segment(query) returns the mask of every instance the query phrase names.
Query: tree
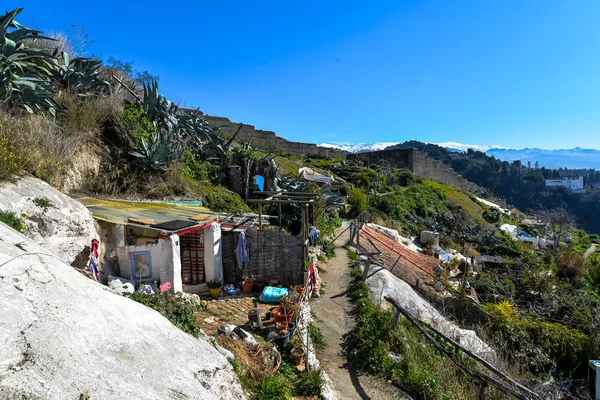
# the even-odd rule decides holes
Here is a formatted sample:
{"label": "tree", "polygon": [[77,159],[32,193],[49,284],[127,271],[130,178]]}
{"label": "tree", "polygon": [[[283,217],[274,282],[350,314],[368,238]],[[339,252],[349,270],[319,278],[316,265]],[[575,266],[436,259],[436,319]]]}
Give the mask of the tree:
{"label": "tree", "polygon": [[540,167],[539,161],[536,161],[535,164],[535,169],[539,169]]}
{"label": "tree", "polygon": [[364,191],[358,188],[353,188],[348,197],[348,203],[351,207],[353,212],[359,214],[366,210],[367,206],[367,197]]}
{"label": "tree", "polygon": [[531,162],[529,161],[528,160],[527,165],[528,170],[531,170]]}
{"label": "tree", "polygon": [[538,219],[545,223],[547,227],[551,230],[551,236],[556,248],[560,245],[560,240],[564,238],[569,228],[574,226],[574,218],[563,208],[545,209],[541,208],[534,214]]}

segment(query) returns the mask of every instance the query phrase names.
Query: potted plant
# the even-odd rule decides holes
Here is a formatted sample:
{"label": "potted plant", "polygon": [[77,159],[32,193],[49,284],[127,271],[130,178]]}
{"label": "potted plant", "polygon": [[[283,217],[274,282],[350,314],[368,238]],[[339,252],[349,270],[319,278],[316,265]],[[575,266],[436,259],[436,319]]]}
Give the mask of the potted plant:
{"label": "potted plant", "polygon": [[252,278],[252,277],[245,276],[243,282],[242,280],[242,285],[243,293],[252,293],[252,292],[254,281]]}
{"label": "potted plant", "polygon": [[304,351],[302,347],[293,347],[290,352],[293,360],[298,365],[302,363],[302,360],[304,355]]}
{"label": "potted plant", "polygon": [[279,348],[283,349],[290,339],[290,335],[288,331],[286,330],[277,330],[279,331],[274,331],[269,334],[268,338],[273,340],[277,345]]}
{"label": "potted plant", "polygon": [[207,285],[209,289],[210,294],[213,299],[215,299],[219,297],[221,292],[222,284],[219,280],[212,280],[207,282]]}
{"label": "potted plant", "polygon": [[289,295],[280,296],[279,300],[280,306],[273,310],[273,315],[275,319],[275,322],[290,322],[292,321],[298,306],[294,303]]}

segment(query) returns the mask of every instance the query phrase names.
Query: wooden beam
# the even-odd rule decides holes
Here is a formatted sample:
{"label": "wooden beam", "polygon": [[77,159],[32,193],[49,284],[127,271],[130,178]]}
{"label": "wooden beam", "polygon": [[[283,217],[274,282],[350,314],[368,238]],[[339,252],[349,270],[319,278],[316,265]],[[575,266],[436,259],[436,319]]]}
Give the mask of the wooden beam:
{"label": "wooden beam", "polygon": [[262,203],[259,203],[259,230],[262,230]]}
{"label": "wooden beam", "polygon": [[271,200],[259,199],[250,199],[246,201],[246,203],[259,204],[310,204],[314,203],[314,200],[305,201],[301,200],[281,200],[275,199]]}

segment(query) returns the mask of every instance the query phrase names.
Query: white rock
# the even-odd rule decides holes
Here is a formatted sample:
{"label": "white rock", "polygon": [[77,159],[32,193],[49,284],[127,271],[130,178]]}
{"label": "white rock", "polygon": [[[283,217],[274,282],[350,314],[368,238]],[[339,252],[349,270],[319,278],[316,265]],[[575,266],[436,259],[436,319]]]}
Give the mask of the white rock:
{"label": "white rock", "polygon": [[413,290],[411,286],[385,269],[381,268],[371,276],[366,281],[371,290],[369,296],[374,303],[389,306],[389,304],[383,297],[388,296],[396,300],[398,304],[422,321],[432,326],[450,338],[455,340],[464,347],[474,353],[487,359],[493,360],[495,353],[493,349],[486,343],[478,337],[474,331],[462,329],[442,316],[435,307],[428,302]]}
{"label": "white rock", "polygon": [[[81,393],[90,393],[93,399],[221,399],[230,400],[246,397],[230,364],[211,344],[181,331],[157,312],[127,298],[116,295],[109,289],[87,278],[66,264],[57,259],[31,240],[0,223],[0,388],[1,398],[21,398],[21,393],[35,399],[77,399]],[[17,247],[16,243],[23,243],[28,253]]]}
{"label": "white rock", "polygon": [[[26,228],[23,233],[37,243],[49,249],[56,255],[70,264],[86,245],[89,246],[92,239],[98,237],[95,227],[95,223],[88,209],[81,203],[71,198],[39,179],[28,177],[20,180],[15,183],[5,183],[0,186],[0,210],[13,212],[19,216],[26,215],[25,223]],[[53,205],[45,209],[33,203],[35,198],[44,198],[50,201]]]}

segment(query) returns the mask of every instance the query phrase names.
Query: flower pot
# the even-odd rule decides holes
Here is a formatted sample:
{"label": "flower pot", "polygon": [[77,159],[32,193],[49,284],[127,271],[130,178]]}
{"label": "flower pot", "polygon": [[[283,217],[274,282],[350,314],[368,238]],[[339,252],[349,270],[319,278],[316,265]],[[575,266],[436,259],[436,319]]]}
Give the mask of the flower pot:
{"label": "flower pot", "polygon": [[301,364],[304,355],[304,351],[303,348],[299,347],[295,347],[290,351],[293,361],[297,364]]}
{"label": "flower pot", "polygon": [[288,311],[287,313],[287,317],[286,319],[286,314],[282,308],[278,307],[277,306],[272,312],[276,323],[281,322],[289,322],[293,321],[294,311]]}
{"label": "flower pot", "polygon": [[284,335],[281,333],[285,331],[272,331],[268,336],[269,339],[272,339],[279,348],[284,349],[287,343],[289,343],[290,337],[289,332],[286,331]]}
{"label": "flower pot", "polygon": [[292,338],[294,334],[296,328],[296,324],[292,322],[288,322],[287,326],[287,330],[288,330],[290,334],[290,338]]}
{"label": "flower pot", "polygon": [[254,282],[244,280],[242,283],[243,294],[244,293],[252,293],[253,283]]}
{"label": "flower pot", "polygon": [[210,288],[209,291],[212,298],[215,299],[219,297],[221,293],[221,288]]}

